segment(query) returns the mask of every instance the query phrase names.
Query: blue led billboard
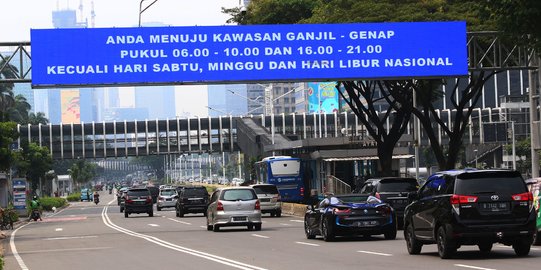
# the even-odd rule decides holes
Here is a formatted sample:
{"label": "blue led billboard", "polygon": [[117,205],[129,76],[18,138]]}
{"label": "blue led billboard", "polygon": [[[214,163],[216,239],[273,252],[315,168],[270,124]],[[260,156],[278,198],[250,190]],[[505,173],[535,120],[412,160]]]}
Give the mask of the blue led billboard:
{"label": "blue led billboard", "polygon": [[31,31],[32,59],[32,87],[116,85],[224,83],[259,81],[314,81],[356,79],[434,77],[467,75],[466,22],[413,22],[407,23],[298,24],[293,25],[158,27],[120,28],[56,29],[35,29]]}

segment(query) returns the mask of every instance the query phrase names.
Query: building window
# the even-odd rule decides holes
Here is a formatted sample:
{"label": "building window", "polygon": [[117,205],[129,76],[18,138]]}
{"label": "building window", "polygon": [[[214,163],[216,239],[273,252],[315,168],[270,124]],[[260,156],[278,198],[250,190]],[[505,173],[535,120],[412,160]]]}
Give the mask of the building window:
{"label": "building window", "polygon": [[290,112],[290,108],[289,107],[285,107],[284,109],[284,113],[288,114]]}
{"label": "building window", "polygon": [[284,104],[289,104],[290,100],[288,97],[285,97],[284,100]]}

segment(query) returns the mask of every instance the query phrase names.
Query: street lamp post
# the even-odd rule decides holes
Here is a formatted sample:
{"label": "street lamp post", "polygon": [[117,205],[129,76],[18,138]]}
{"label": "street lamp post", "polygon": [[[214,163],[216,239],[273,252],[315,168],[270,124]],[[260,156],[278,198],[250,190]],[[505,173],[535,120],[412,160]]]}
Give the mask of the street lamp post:
{"label": "street lamp post", "polygon": [[147,0],[141,0],[140,2],[139,15],[139,19],[138,26],[141,27],[141,14],[144,12],[151,6],[159,0],[153,0],[153,2],[148,5],[143,9],[142,6],[143,6],[143,2]]}
{"label": "street lamp post", "polygon": [[478,168],[478,150],[476,149],[474,149],[475,157],[475,168]]}

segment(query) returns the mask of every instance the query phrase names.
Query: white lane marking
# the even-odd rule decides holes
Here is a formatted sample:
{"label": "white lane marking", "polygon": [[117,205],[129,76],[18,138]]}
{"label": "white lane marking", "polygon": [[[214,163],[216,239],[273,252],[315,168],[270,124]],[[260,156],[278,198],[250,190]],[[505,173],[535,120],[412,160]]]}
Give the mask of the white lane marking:
{"label": "white lane marking", "polygon": [[295,243],[303,245],[314,246],[321,246],[318,244],[309,243],[303,242],[295,242]]}
{"label": "white lane marking", "polygon": [[[240,269],[247,270],[266,270],[266,269],[234,260],[212,254],[181,246],[168,242],[156,237],[139,233],[126,229],[115,224],[111,221],[107,214],[108,206],[105,206],[102,211],[102,220],[104,224],[112,229],[134,237],[140,238],[155,244],[166,248],[184,253],[198,257],[218,263]],[[115,201],[113,200],[110,204]]]}
{"label": "white lane marking", "polygon": [[256,237],[263,238],[267,239],[271,237],[256,234],[252,234],[252,236]]}
{"label": "white lane marking", "polygon": [[179,223],[187,225],[191,225],[191,223],[186,222],[178,220],[172,218],[168,218],[169,220]]}
{"label": "white lane marking", "polygon": [[161,225],[155,224],[147,224],[150,226],[154,227],[158,227]]}
{"label": "white lane marking", "polygon": [[97,250],[110,249],[113,247],[93,247],[91,248],[79,248],[61,249],[57,249],[41,250],[37,250],[22,252],[24,254],[40,253],[57,252],[79,251]]}
{"label": "white lane marking", "polygon": [[[509,249],[513,249],[512,248],[511,246],[500,245],[496,245],[498,246],[494,246],[497,248]],[[535,251],[540,250],[541,250],[540,248],[531,247],[530,249],[533,250],[537,250]]]}
{"label": "white lane marking", "polygon": [[55,231],[63,231],[63,229],[61,228],[56,228]]}
{"label": "white lane marking", "polygon": [[96,238],[99,236],[74,236],[72,237],[62,237],[46,238],[42,240],[64,240],[79,239]]}
{"label": "white lane marking", "polygon": [[495,270],[497,269],[490,268],[486,268],[474,266],[461,264],[454,264],[454,266],[466,268],[472,269],[485,270]]}
{"label": "white lane marking", "polygon": [[392,254],[382,253],[376,252],[366,251],[360,250],[356,252],[361,253],[362,253],[374,255],[385,256],[393,256]]}
{"label": "white lane marking", "polygon": [[295,222],[302,223],[305,221],[301,220],[290,220],[291,222]]}
{"label": "white lane marking", "polygon": [[280,225],[287,226],[292,226],[290,224],[282,223],[280,223]]}
{"label": "white lane marking", "polygon": [[11,233],[10,243],[10,247],[13,255],[15,258],[21,269],[22,270],[28,270],[28,269],[24,262],[18,253],[14,242],[15,236],[18,230],[25,227],[26,226],[32,223],[27,223],[16,229]]}

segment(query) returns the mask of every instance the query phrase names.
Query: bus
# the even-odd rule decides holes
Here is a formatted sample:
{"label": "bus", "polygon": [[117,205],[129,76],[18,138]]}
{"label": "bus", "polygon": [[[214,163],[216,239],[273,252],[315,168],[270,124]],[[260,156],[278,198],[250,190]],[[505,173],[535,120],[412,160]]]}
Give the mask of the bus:
{"label": "bus", "polygon": [[255,163],[256,175],[257,175],[256,179],[258,183],[274,184],[279,190],[282,202],[303,202],[305,190],[303,179],[303,170],[301,164],[301,159],[288,156],[273,156],[271,157],[267,157],[260,161]]}

